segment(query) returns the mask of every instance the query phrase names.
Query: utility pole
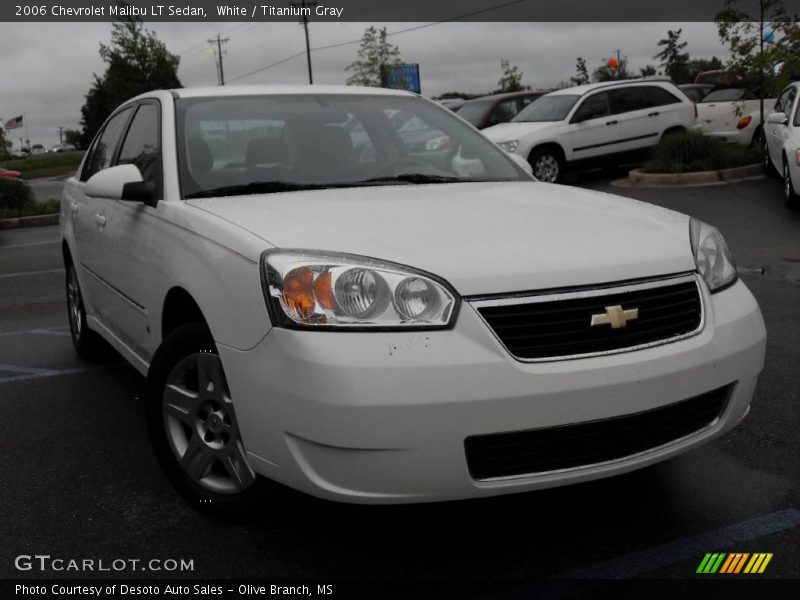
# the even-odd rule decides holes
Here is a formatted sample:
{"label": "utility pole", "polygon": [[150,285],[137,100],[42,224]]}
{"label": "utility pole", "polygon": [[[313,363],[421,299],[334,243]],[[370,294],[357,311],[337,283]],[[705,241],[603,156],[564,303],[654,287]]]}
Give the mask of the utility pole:
{"label": "utility pole", "polygon": [[216,45],[217,68],[218,80],[218,85],[223,86],[225,85],[224,79],[223,60],[223,55],[222,44],[230,41],[230,38],[221,38],[219,33],[216,38],[217,39],[212,38],[206,41],[213,46]]}
{"label": "utility pole", "polygon": [[305,34],[306,50],[309,84],[313,84],[312,66],[311,64],[309,35],[308,26],[308,18],[307,13],[310,12],[310,7],[313,7],[317,5],[317,1],[301,0],[298,2],[291,2],[290,6],[301,9],[301,22],[304,26]]}
{"label": "utility pole", "polygon": [[622,79],[621,70],[621,50],[617,48],[616,52],[617,58],[617,69],[618,79]]}
{"label": "utility pole", "polygon": [[59,142],[60,144],[63,143],[63,126],[59,126],[58,128],[59,132]]}

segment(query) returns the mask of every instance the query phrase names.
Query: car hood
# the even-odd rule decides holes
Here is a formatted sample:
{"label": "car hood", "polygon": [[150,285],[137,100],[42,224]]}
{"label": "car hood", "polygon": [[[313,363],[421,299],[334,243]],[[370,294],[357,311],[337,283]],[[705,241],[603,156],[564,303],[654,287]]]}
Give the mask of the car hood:
{"label": "car hood", "polygon": [[461,295],[478,295],[604,283],[695,270],[690,247],[688,217],[662,208],[600,192],[535,182],[506,182],[389,186],[333,189],[193,200],[186,202],[191,206],[207,211],[256,235],[275,247],[323,250],[349,253],[382,259],[422,269],[448,280]]}
{"label": "car hood", "polygon": [[533,134],[539,134],[560,127],[563,123],[562,121],[548,122],[512,122],[500,124],[482,130],[482,133],[491,140],[495,142],[499,142],[513,140],[518,140],[523,137]]}

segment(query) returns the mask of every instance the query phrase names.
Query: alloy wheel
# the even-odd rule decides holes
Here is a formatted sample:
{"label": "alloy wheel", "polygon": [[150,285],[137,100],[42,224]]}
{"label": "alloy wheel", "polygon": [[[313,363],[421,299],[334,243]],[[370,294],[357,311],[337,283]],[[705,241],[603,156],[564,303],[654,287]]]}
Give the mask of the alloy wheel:
{"label": "alloy wheel", "polygon": [[540,181],[548,183],[554,183],[558,178],[560,169],[558,161],[556,157],[550,154],[543,154],[536,159],[533,169],[535,178]]}
{"label": "alloy wheel", "polygon": [[248,463],[242,443],[238,424],[219,357],[209,352],[201,352],[187,356],[178,362],[169,375],[163,394],[162,407],[165,430],[169,444],[184,472],[194,481],[207,490],[220,494],[237,494],[249,488],[255,481],[255,475]]}
{"label": "alloy wheel", "polygon": [[79,341],[82,333],[83,325],[82,311],[83,307],[81,294],[74,265],[70,265],[68,269],[67,278],[67,293],[68,313],[70,324],[71,332],[76,341]]}
{"label": "alloy wheel", "polygon": [[793,191],[792,187],[792,183],[788,164],[784,161],[783,170],[784,196],[787,202],[791,200]]}

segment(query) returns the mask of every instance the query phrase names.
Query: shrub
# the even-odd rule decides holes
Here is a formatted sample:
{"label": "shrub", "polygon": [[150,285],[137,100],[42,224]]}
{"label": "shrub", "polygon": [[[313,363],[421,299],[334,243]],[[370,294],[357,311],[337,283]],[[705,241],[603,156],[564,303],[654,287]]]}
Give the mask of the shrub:
{"label": "shrub", "polygon": [[3,212],[12,214],[16,212],[16,216],[21,216],[32,208],[34,201],[30,189],[24,182],[8,178],[0,177],[0,208]]}
{"label": "shrub", "polygon": [[681,173],[716,170],[738,167],[761,162],[762,147],[750,148],[724,142],[704,135],[698,132],[683,132],[665,136],[660,143],[651,150],[651,158],[643,165],[643,171],[651,173]]}

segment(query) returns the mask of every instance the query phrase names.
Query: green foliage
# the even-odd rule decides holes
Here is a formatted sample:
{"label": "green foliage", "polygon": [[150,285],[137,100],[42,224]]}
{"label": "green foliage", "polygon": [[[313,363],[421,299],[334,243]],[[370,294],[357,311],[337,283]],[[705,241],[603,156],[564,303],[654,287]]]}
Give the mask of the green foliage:
{"label": "green foliage", "polygon": [[762,147],[749,148],[720,141],[697,132],[684,132],[666,136],[662,140],[651,152],[651,158],[644,164],[643,171],[653,173],[682,173],[725,169],[760,163]]}
{"label": "green foliage", "polygon": [[168,52],[165,45],[156,37],[154,33],[144,29],[142,23],[137,21],[125,21],[113,23],[111,42],[108,46],[101,43],[99,53],[107,65],[103,76],[94,75],[94,80],[81,110],[83,128],[80,145],[87,147],[97,131],[105,120],[118,105],[134,96],[157,89],[172,89],[182,87],[177,75],[180,58]]}
{"label": "green foliage", "polygon": [[682,29],[676,30],[668,30],[666,38],[660,40],[657,45],[663,49],[653,57],[660,60],[665,73],[675,84],[689,83],[689,75],[688,68],[689,56],[688,52],[681,52],[688,44],[688,42],[679,42]]}
{"label": "green foliage", "polygon": [[658,74],[656,67],[652,65],[648,64],[640,69],[640,77],[652,77]]}
{"label": "green foliage", "polygon": [[522,78],[523,74],[517,66],[512,66],[507,59],[501,59],[501,68],[502,72],[501,77],[498,82],[498,93],[518,92],[530,89],[530,86],[522,86]]}
{"label": "green foliage", "polygon": [[31,156],[24,158],[11,160],[0,162],[0,167],[21,172],[26,179],[30,179],[39,177],[70,174],[74,173],[80,163],[84,153],[79,151],[77,152],[51,153]]}
{"label": "green foliage", "polygon": [[81,131],[68,129],[63,131],[63,139],[64,143],[70,144],[74,145],[78,149],[82,147],[81,141],[82,135]]}
{"label": "green foliage", "polygon": [[357,59],[345,68],[346,72],[351,70],[352,74],[346,81],[346,85],[354,85],[374,87],[381,87],[383,83],[382,68],[402,64],[399,48],[395,45],[390,44],[387,40],[388,35],[385,27],[379,30],[371,26],[366,29],[362,38]]}
{"label": "green foliage", "polygon": [[720,70],[724,69],[724,64],[720,58],[714,56],[710,59],[701,58],[689,60],[687,65],[688,79],[688,83],[693,83],[697,75],[702,72]]}
{"label": "green foliage", "polygon": [[4,214],[11,217],[23,216],[26,210],[30,210],[34,202],[30,189],[24,182],[8,178],[0,177],[0,214]]}
{"label": "green foliage", "polygon": [[592,74],[592,80],[595,82],[603,82],[617,80],[621,80],[630,78],[628,71],[628,57],[624,56],[620,56],[618,67],[615,69],[610,68],[607,64],[604,64],[594,70]]}
{"label": "green foliage", "polygon": [[8,152],[12,144],[9,140],[6,139],[4,130],[0,128],[0,159],[8,157]]}
{"label": "green foliage", "polygon": [[586,64],[586,60],[582,57],[578,57],[576,60],[576,75],[570,78],[570,82],[574,85],[579,85],[588,84],[590,81],[590,79]]}
{"label": "green foliage", "polygon": [[[765,97],[774,97],[788,82],[792,74],[800,73],[800,24],[786,12],[783,0],[760,0],[760,9],[758,13],[751,14],[739,9],[740,0],[726,0],[724,8],[715,18],[720,39],[724,43],[728,45],[731,55],[727,68],[733,75],[754,81],[763,82]],[[764,34],[769,31],[773,32],[774,42],[764,42]],[[782,63],[784,67],[779,74],[775,72],[775,67]]]}

